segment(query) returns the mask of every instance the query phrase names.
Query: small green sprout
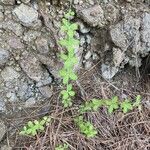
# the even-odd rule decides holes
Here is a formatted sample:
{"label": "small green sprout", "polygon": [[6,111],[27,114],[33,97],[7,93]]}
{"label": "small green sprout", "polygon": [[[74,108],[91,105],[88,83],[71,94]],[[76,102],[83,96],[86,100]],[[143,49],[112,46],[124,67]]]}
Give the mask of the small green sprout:
{"label": "small green sprout", "polygon": [[132,102],[131,104],[130,100],[127,99],[121,103],[121,106],[123,113],[127,113],[128,111],[133,109]]}
{"label": "small green sprout", "polygon": [[67,51],[62,52],[60,55],[60,57],[64,62],[63,61],[64,65],[63,68],[59,71],[59,75],[63,78],[63,83],[66,87],[66,89],[62,91],[61,92],[62,98],[62,102],[64,106],[64,107],[68,107],[72,105],[72,97],[76,96],[75,95],[75,93],[70,82],[72,80],[77,80],[78,77],[77,76],[73,69],[75,64],[78,62],[76,57],[75,56],[75,49],[79,44],[79,40],[78,40],[74,38],[75,32],[78,28],[78,25],[75,23],[71,23],[69,19],[69,16],[73,16],[74,14],[75,13],[70,10],[65,16],[66,17],[62,19],[62,23],[61,30],[66,33],[66,38],[59,41],[60,45],[64,46],[65,47]]}
{"label": "small green sprout", "polygon": [[88,111],[96,111],[100,108],[99,107],[103,106],[104,103],[103,100],[95,99],[93,99],[89,102],[85,102],[85,105],[81,105],[80,107],[80,111],[79,109],[80,113],[84,113]]}
{"label": "small green sprout", "polygon": [[36,132],[43,131],[44,131],[46,125],[47,126],[49,124],[51,119],[50,118],[50,117],[45,116],[42,118],[43,119],[39,121],[37,120],[32,121],[34,122],[30,121],[28,122],[26,126],[25,125],[20,133],[20,135],[29,135],[34,136],[38,133]]}
{"label": "small green sprout", "polygon": [[94,127],[89,121],[85,122],[83,119],[83,116],[80,116],[76,118],[75,121],[75,122],[78,126],[80,130],[80,132],[84,134],[84,136],[85,134],[87,138],[91,138],[96,136],[97,132],[97,131]]}
{"label": "small green sprout", "polygon": [[141,111],[142,108],[141,103],[141,96],[139,95],[137,95],[135,103],[133,103],[133,107],[139,107],[137,108]]}
{"label": "small green sprout", "polygon": [[138,107],[139,110],[141,110],[141,96],[139,95],[137,95],[136,100],[133,104],[131,101],[132,100],[126,100],[122,102],[119,102],[118,97],[116,96],[111,99],[92,99],[91,101],[85,102],[85,104],[80,106],[79,112],[81,113],[79,114],[82,114],[89,111],[96,111],[101,107],[106,107],[108,108],[108,112],[111,114],[112,113],[116,110],[120,108],[123,112],[124,113],[126,113],[134,108]]}
{"label": "small green sprout", "polygon": [[55,150],[67,150],[68,149],[68,145],[66,144],[62,144],[64,145],[60,145],[55,148]]}
{"label": "small green sprout", "polygon": [[119,108],[119,106],[118,97],[116,96],[114,97],[110,100],[106,100],[106,106],[108,107],[108,111],[110,114],[115,110]]}

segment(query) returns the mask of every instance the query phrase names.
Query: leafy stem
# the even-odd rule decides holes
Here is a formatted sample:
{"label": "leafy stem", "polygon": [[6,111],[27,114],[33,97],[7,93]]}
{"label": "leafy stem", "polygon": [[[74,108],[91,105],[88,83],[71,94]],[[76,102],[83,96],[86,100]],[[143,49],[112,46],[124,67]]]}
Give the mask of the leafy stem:
{"label": "leafy stem", "polygon": [[72,16],[74,16],[74,12],[70,11],[69,11],[62,20],[62,24],[61,29],[65,34],[66,32],[66,38],[59,41],[60,44],[65,47],[66,51],[60,54],[61,59],[64,61],[64,65],[62,69],[61,69],[59,73],[62,78],[63,78],[63,83],[65,87],[66,85],[66,90],[62,90],[61,92],[62,98],[62,102],[64,106],[64,107],[68,107],[72,105],[72,98],[75,94],[74,89],[73,91],[72,84],[69,82],[72,80],[77,80],[77,76],[74,71],[73,69],[75,64],[77,63],[77,58],[75,57],[75,53],[74,51],[76,47],[77,46],[79,45],[79,41],[74,38],[75,32],[76,31],[78,27],[76,23],[71,23],[69,18]]}

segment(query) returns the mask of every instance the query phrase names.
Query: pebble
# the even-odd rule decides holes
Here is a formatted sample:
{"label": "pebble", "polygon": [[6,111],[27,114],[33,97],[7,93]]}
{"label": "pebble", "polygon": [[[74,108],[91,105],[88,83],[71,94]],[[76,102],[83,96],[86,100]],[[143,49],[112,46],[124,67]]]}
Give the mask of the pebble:
{"label": "pebble", "polygon": [[91,51],[88,51],[85,55],[85,59],[88,60],[92,55]]}

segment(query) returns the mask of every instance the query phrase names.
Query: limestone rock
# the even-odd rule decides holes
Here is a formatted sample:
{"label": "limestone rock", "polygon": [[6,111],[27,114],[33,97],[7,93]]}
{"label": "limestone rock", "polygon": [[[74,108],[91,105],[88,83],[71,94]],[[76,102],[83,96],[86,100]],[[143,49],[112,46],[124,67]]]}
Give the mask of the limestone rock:
{"label": "limestone rock", "polygon": [[11,48],[18,49],[23,49],[24,47],[24,46],[21,42],[19,38],[12,36],[13,37],[9,37],[8,44],[9,44]]}
{"label": "limestone rock", "polygon": [[112,79],[118,71],[118,68],[109,66],[110,65],[102,64],[101,68],[102,74],[102,76],[106,79]]}
{"label": "limestone rock", "polygon": [[79,11],[79,14],[82,19],[88,24],[93,27],[97,26],[100,27],[104,27],[106,23],[106,21],[104,17],[104,13],[103,10],[100,5],[96,5],[89,8],[86,8]]}
{"label": "limestone rock", "polygon": [[23,32],[23,30],[22,26],[18,23],[17,23],[12,20],[6,20],[8,21],[4,21],[2,24],[2,28],[6,30],[9,30],[14,33],[18,36],[21,36]]}
{"label": "limestone rock", "polygon": [[150,52],[150,13],[145,13],[143,14],[142,23],[142,29],[141,33],[142,45],[143,53],[141,50],[142,55],[144,53],[148,54],[146,53]]}
{"label": "limestone rock", "polygon": [[6,5],[14,5],[15,4],[15,0],[1,0],[2,3]]}
{"label": "limestone rock", "polygon": [[16,72],[14,68],[10,67],[5,67],[2,71],[1,73],[2,77],[4,80],[5,81],[11,81],[15,79],[19,78],[20,74],[17,72]]}
{"label": "limestone rock", "polygon": [[0,67],[4,65],[8,60],[10,56],[9,52],[7,50],[0,48]]}
{"label": "limestone rock", "polygon": [[41,54],[47,54],[49,51],[48,43],[47,39],[43,38],[37,38],[35,42],[37,49]]}
{"label": "limestone rock", "polygon": [[0,22],[2,22],[4,18],[4,16],[2,12],[0,12]]}
{"label": "limestone rock", "polygon": [[23,25],[29,27],[34,25],[38,20],[38,12],[34,9],[33,8],[28,6],[29,5],[22,4],[20,5],[13,10],[13,13],[19,20]]}
{"label": "limestone rock", "polygon": [[6,132],[6,128],[4,123],[1,119],[0,122],[0,142],[2,140]]}
{"label": "limestone rock", "polygon": [[47,85],[51,83],[52,81],[52,79],[50,75],[47,71],[47,70],[42,67],[40,62],[39,61],[36,57],[36,56],[31,53],[30,53],[26,51],[26,52],[23,53],[20,61],[20,65],[23,70],[28,76],[28,77],[37,82],[37,86]]}
{"label": "limestone rock", "polygon": [[52,88],[51,88],[48,86],[42,86],[44,87],[40,87],[39,89],[42,95],[46,98],[50,98],[51,97],[53,92]]}

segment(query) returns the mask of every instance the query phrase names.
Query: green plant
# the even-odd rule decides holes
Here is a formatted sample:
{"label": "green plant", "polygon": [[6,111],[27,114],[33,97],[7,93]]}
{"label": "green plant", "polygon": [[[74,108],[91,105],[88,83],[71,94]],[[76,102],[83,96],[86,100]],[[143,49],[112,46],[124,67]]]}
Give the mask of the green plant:
{"label": "green plant", "polygon": [[75,120],[75,122],[79,128],[80,132],[84,134],[89,138],[95,137],[97,133],[97,131],[94,127],[89,121],[85,122],[83,119],[83,116],[78,116]]}
{"label": "green plant", "polygon": [[62,91],[61,92],[62,98],[62,102],[65,108],[72,105],[72,97],[75,96],[75,93],[70,82],[72,80],[77,80],[77,76],[74,71],[73,69],[75,64],[77,63],[77,58],[75,57],[75,53],[74,51],[76,47],[77,46],[79,45],[79,41],[78,40],[74,38],[75,32],[78,28],[78,25],[75,23],[71,23],[69,18],[72,16],[74,16],[74,12],[70,11],[64,16],[66,17],[62,19],[62,23],[61,30],[66,33],[66,38],[59,41],[60,44],[65,47],[67,51],[61,53],[60,56],[63,61],[64,65],[62,69],[59,72],[60,75],[63,79],[63,83],[66,87],[66,89]]}
{"label": "green plant", "polygon": [[110,100],[105,100],[105,104],[108,108],[108,112],[111,113],[115,110],[119,108],[119,106],[118,97],[116,96],[114,97]]}
{"label": "green plant", "polygon": [[50,118],[50,117],[45,116],[42,118],[43,119],[39,121],[37,120],[32,121],[34,122],[30,121],[28,122],[26,126],[24,126],[20,133],[22,135],[29,135],[34,136],[38,133],[36,132],[43,131],[44,131],[45,127],[45,125],[48,125],[51,119]]}
{"label": "green plant", "polygon": [[138,107],[139,111],[140,110],[142,109],[141,102],[141,96],[139,95],[137,95],[135,103],[133,103],[133,107]]}
{"label": "green plant", "polygon": [[118,97],[116,96],[111,99],[92,99],[91,101],[87,102],[83,105],[81,105],[79,110],[81,114],[86,112],[89,111],[96,111],[101,107],[106,107],[108,108],[108,112],[111,114],[115,110],[120,108],[123,112],[123,113],[127,113],[130,110],[134,110],[132,109],[138,107],[139,110],[141,110],[141,96],[139,95],[137,95],[136,100],[134,103],[130,102],[132,101],[127,99],[121,102],[118,101]]}
{"label": "green plant", "polygon": [[68,149],[68,145],[66,144],[62,144],[64,145],[60,145],[55,148],[55,150],[67,150]]}
{"label": "green plant", "polygon": [[123,112],[123,113],[127,113],[128,111],[133,109],[132,102],[131,104],[130,100],[127,99],[120,104],[120,105]]}
{"label": "green plant", "polygon": [[89,111],[97,111],[99,108],[100,107],[104,105],[104,104],[103,100],[95,99],[90,100],[92,101],[86,102],[85,103],[85,104],[80,106],[80,109],[79,110],[81,114],[86,112]]}

